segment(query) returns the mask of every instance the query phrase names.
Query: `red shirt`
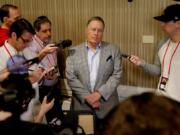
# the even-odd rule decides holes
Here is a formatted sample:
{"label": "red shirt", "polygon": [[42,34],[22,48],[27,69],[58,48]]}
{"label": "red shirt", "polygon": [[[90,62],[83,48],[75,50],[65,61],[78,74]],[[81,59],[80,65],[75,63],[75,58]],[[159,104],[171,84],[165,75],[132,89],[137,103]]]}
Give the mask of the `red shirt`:
{"label": "red shirt", "polygon": [[4,44],[5,40],[7,40],[9,37],[9,30],[8,29],[0,28],[0,47]]}

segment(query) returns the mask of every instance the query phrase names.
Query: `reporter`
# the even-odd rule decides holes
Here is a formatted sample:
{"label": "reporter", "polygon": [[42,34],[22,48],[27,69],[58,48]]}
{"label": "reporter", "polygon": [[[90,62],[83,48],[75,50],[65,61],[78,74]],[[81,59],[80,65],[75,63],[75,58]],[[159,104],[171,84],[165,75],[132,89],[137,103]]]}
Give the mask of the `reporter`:
{"label": "reporter", "polygon": [[[1,74],[2,79],[5,79],[9,73],[8,69],[7,68],[7,63],[9,60],[12,64],[16,64],[16,62],[18,62],[15,56],[21,53],[22,50],[26,47],[28,42],[31,41],[32,37],[34,33],[34,30],[32,26],[27,20],[22,18],[16,21],[11,25],[10,30],[10,38],[7,40],[6,40],[4,45],[0,47],[0,59],[1,57],[0,64],[0,72],[4,72],[5,73]],[[25,119],[23,120],[28,120],[32,119],[33,115],[31,112],[32,109],[33,111],[34,104],[40,101],[33,99],[30,103],[31,108],[32,106],[31,110],[27,110],[31,113],[26,112],[28,113],[27,117],[21,117]],[[31,75],[26,77],[32,82],[36,82],[36,81],[38,78],[38,76],[34,76],[32,73]],[[41,72],[39,68],[38,70],[34,71],[40,75],[41,73],[42,75],[42,70]],[[36,90],[36,97],[38,97],[38,93]],[[49,107],[49,111],[51,108],[52,107]],[[22,70],[23,69],[19,70],[21,72]],[[32,85],[36,85],[35,83]],[[28,73],[28,71],[25,72]],[[15,78],[14,78],[15,80],[17,79]],[[47,105],[49,106],[48,103]]]}
{"label": "reporter", "polygon": [[180,56],[180,51],[179,47],[180,43],[180,4],[175,4],[167,7],[164,11],[162,15],[153,18],[160,22],[160,25],[162,29],[167,35],[168,37],[163,39],[158,48],[158,53],[157,51],[155,62],[154,64],[150,64],[146,62],[137,56],[132,55],[130,59],[131,62],[136,65],[140,67],[145,71],[151,74],[159,76],[159,82],[157,90],[157,93],[160,94],[167,96],[180,102],[180,92],[179,94],[180,84],[179,78],[180,72],[180,66],[179,62]]}
{"label": "reporter", "polygon": [[[31,59],[37,56],[40,60],[41,61],[37,64],[31,66],[30,69],[34,70],[40,67],[44,69],[44,71],[48,71],[43,77],[41,80],[41,82],[39,84],[39,98],[41,102],[43,102],[43,98],[51,91],[53,91],[54,92],[55,104],[51,111],[48,112],[46,116],[47,116],[47,119],[48,123],[52,123],[50,122],[54,120],[52,119],[61,119],[59,118],[63,115],[61,110],[59,101],[60,99],[60,90],[58,87],[58,82],[59,72],[57,68],[57,47],[54,46],[54,44],[51,44],[51,21],[45,16],[40,16],[35,19],[34,24],[35,34],[32,39],[32,41],[28,43],[28,47],[23,50],[23,55],[24,55],[26,59]],[[49,69],[53,69],[54,70],[49,70]]]}

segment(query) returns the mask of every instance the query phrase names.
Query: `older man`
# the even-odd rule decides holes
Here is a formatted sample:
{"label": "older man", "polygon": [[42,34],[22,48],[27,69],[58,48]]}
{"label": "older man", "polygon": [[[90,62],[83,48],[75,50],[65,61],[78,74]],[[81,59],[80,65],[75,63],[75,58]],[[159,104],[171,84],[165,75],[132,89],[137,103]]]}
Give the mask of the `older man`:
{"label": "older man", "polygon": [[107,42],[102,41],[105,25],[103,19],[100,17],[96,16],[89,19],[87,23],[86,32],[86,36],[87,38],[85,42],[76,47],[72,48],[70,55],[67,59],[66,66],[66,75],[71,89],[72,89],[73,94],[74,110],[86,110],[90,111],[98,117],[98,119],[103,119],[106,114],[118,103],[118,95],[116,89],[119,84],[122,73],[122,68],[121,61],[120,52],[118,47]]}

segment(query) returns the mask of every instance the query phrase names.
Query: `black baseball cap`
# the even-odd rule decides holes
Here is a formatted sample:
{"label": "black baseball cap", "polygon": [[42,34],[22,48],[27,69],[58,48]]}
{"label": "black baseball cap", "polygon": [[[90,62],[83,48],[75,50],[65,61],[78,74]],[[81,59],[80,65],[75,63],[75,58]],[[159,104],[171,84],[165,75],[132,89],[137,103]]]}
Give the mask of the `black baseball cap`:
{"label": "black baseball cap", "polygon": [[179,20],[180,20],[180,4],[173,4],[175,5],[171,5],[167,7],[164,11],[162,15],[158,16],[156,16],[153,18],[159,21],[164,22],[175,21],[175,22]]}

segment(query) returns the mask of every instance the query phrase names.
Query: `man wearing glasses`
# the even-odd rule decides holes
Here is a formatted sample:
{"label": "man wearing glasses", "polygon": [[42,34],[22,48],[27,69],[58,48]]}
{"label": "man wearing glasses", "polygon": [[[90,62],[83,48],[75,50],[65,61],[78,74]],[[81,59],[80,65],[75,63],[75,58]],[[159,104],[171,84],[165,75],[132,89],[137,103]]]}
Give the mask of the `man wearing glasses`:
{"label": "man wearing glasses", "polygon": [[[9,60],[12,64],[12,66],[17,65],[17,61],[15,56],[20,55],[22,50],[27,47],[27,43],[31,41],[34,34],[35,33],[33,28],[31,24],[25,19],[22,18],[14,22],[11,26],[9,32],[10,36],[8,40],[5,41],[4,45],[0,47],[0,59],[1,57],[0,64],[0,72],[6,69],[7,69],[7,62],[9,62]],[[47,98],[45,97],[41,106],[41,109],[38,114],[33,115],[35,116],[28,115],[25,119],[25,116],[23,120],[25,120],[37,122],[43,122],[44,116],[53,106],[54,104],[54,100],[51,101],[53,102],[47,102]],[[36,82],[38,80],[42,73],[41,69],[37,69],[36,71],[29,76],[28,77],[32,84]],[[21,70],[20,71],[21,73]]]}
{"label": "man wearing glasses", "polygon": [[10,28],[9,32],[10,36],[10,38],[9,39],[5,41],[4,45],[0,47],[0,59],[1,57],[0,66],[0,71],[5,68],[6,68],[7,64],[6,64],[9,59],[11,59],[12,63],[14,61],[13,58],[14,55],[18,55],[26,46],[27,42],[31,41],[32,37],[34,33],[34,30],[32,26],[27,20],[23,19],[18,19],[20,20],[15,21]]}

